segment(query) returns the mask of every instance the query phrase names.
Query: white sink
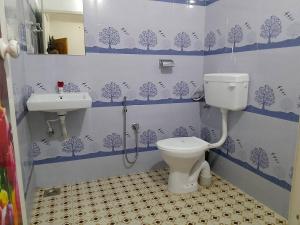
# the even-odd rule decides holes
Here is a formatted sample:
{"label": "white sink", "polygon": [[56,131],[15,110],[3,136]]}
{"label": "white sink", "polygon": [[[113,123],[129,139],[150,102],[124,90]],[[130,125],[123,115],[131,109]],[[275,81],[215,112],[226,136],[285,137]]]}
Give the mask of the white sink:
{"label": "white sink", "polygon": [[70,111],[72,111],[80,109],[90,108],[92,105],[92,100],[89,94],[90,93],[83,92],[80,92],[76,93],[65,93],[57,94],[59,93],[45,94],[32,94],[28,100],[27,102],[27,106],[29,111],[37,111],[52,112],[56,112],[59,114],[64,114]]}

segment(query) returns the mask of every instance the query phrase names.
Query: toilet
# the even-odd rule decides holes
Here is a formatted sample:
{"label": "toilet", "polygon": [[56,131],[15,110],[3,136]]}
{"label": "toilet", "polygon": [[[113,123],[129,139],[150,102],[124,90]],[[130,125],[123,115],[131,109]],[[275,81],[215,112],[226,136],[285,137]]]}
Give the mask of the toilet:
{"label": "toilet", "polygon": [[218,142],[214,143],[209,143],[197,137],[178,137],[161,140],[157,142],[157,146],[164,161],[166,162],[170,169],[168,181],[168,191],[175,193],[186,193],[198,191],[198,177],[202,186],[210,186],[212,177],[209,164],[205,159],[205,152],[210,149],[217,148],[223,145],[227,137],[227,118],[228,110],[237,111],[245,109],[247,105],[248,96],[249,76],[248,74],[236,73],[215,73],[204,75],[204,91],[206,104],[220,109],[222,118],[222,135]]}

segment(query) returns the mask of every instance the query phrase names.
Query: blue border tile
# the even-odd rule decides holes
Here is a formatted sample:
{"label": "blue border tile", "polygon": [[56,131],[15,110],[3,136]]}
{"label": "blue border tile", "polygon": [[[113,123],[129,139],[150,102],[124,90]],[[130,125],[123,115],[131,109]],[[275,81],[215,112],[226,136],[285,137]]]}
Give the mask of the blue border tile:
{"label": "blue border tile", "polygon": [[[56,157],[39,160],[34,160],[34,165],[39,165],[55,163],[70,161],[75,161],[79,160],[96,158],[103,157],[111,156],[120,155],[124,154],[124,150],[118,150],[114,151],[100,151],[92,153],[88,153],[88,154],[73,156],[75,157],[69,156],[58,156]],[[144,147],[140,147],[138,151],[139,152],[146,152],[159,150],[155,147],[150,147],[148,148]],[[127,149],[127,152],[130,153],[134,153],[135,151],[135,149]]]}
{"label": "blue border tile", "polygon": [[[128,106],[139,105],[151,105],[166,104],[170,104],[189,103],[197,103],[191,99],[174,99],[168,98],[170,99],[148,100],[150,101],[140,100],[128,100],[127,103]],[[118,107],[122,106],[122,102],[108,102],[96,101],[92,103],[92,108],[105,107],[114,107],[118,106]],[[17,117],[17,125],[19,125],[23,120],[26,116],[28,112],[27,110],[22,111]]]}
{"label": "blue border tile", "polygon": [[256,106],[248,105],[246,109],[244,111],[253,113],[261,115],[268,116],[274,118],[276,118],[293,122],[299,122],[299,115],[296,114],[292,112],[287,112],[289,113],[277,111],[272,111],[255,107]]}
{"label": "blue border tile", "polygon": [[285,181],[283,180],[281,180],[273,176],[267,174],[255,168],[248,163],[232,157],[232,156],[226,154],[220,150],[218,149],[213,149],[212,151],[217,154],[238,165],[248,170],[265,179],[276,185],[280,186],[280,187],[289,191],[291,191],[291,185]]}
{"label": "blue border tile", "polygon": [[[292,112],[286,112],[274,111],[258,108],[254,106],[250,105],[248,105],[246,109],[243,111],[270,117],[288,121],[295,122],[299,122],[299,115]],[[169,99],[149,100],[150,101],[140,100],[131,100],[127,101],[127,105],[129,106],[142,105],[154,105],[165,104],[169,104],[198,103],[190,99],[173,99]],[[122,102],[108,102],[96,101],[92,103],[92,108],[107,107],[120,107],[122,106]],[[27,115],[28,111],[27,110],[20,113],[20,114],[17,118],[17,125],[19,125]]]}
{"label": "blue border tile", "polygon": [[[72,156],[59,156],[40,160],[36,160],[34,161],[34,165],[41,165],[48,164],[65,162],[70,161],[76,161],[80,160],[96,158],[103,157],[120,155],[124,154],[124,150],[120,150],[116,151],[99,151],[94,153],[90,153],[82,155]],[[248,163],[232,157],[232,156],[226,154],[220,150],[218,149],[213,149],[212,151],[217,154],[238,165],[252,172],[273,183],[274,184],[279,186],[289,191],[291,190],[291,185],[285,181],[277,178],[273,176],[267,174],[255,168]],[[158,151],[157,147],[152,146],[154,147],[145,148],[139,148],[139,153],[143,152]],[[127,149],[128,153],[134,153],[136,149]]]}
{"label": "blue border tile", "polygon": [[280,48],[299,47],[300,45],[300,37],[293,39],[289,39],[277,42],[267,43],[256,43],[248,45],[232,48],[226,47],[218,49],[207,51],[206,49],[204,52],[204,56],[218,55],[221,54],[235,53],[252,51],[265,50],[276,49]]}
{"label": "blue border tile", "polygon": [[170,49],[168,50],[147,50],[136,48],[131,49],[127,48],[123,49],[104,48],[96,46],[90,47],[85,47],[87,53],[95,53],[118,54],[125,54],[148,55],[168,55],[191,56],[207,56],[223,54],[234,53],[246,52],[251,51],[266,50],[282,48],[296,47],[300,47],[300,37],[293,39],[289,39],[277,42],[267,43],[256,43],[238,47],[232,48],[226,47],[218,49],[211,50],[209,51],[205,50],[189,51],[182,51]]}
{"label": "blue border tile", "polygon": [[[141,100],[128,100],[127,103],[128,106],[139,105],[152,105],[165,104],[169,104],[188,103],[194,103],[196,102],[191,99],[174,99],[170,98],[168,99],[150,100],[149,101]],[[109,107],[118,106],[122,106],[122,102],[109,102],[95,101],[97,102],[93,102],[92,107]]]}
{"label": "blue border tile", "polygon": [[168,50],[148,50],[136,48],[127,48],[121,49],[107,48],[97,47],[99,46],[87,47],[88,46],[85,47],[86,53],[99,53],[118,54],[128,54],[147,55],[172,55],[191,56],[204,56],[204,52],[203,50],[195,51],[182,51],[170,49]]}
{"label": "blue border tile", "polygon": [[183,4],[194,5],[203,6],[207,6],[214,3],[219,0],[195,0],[195,2],[194,3],[190,3],[189,0],[153,0],[151,1],[166,2],[170,3]]}

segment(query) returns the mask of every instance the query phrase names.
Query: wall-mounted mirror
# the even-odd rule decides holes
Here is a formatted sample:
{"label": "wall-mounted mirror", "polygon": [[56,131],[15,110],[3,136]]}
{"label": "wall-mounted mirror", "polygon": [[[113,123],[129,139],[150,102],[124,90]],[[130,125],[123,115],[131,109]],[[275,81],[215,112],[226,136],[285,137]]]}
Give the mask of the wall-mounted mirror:
{"label": "wall-mounted mirror", "polygon": [[25,23],[26,27],[26,34],[27,52],[31,54],[53,54],[76,55],[85,55],[84,33],[83,12],[83,0],[26,0],[24,4],[27,4],[28,12]]}

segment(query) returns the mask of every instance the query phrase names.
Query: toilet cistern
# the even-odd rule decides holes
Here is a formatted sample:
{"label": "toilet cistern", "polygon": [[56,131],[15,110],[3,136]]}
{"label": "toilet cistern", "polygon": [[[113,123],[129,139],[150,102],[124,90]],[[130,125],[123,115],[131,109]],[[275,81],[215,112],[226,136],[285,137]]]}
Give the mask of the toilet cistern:
{"label": "toilet cistern", "polygon": [[157,145],[162,157],[170,168],[170,172],[168,182],[168,191],[176,193],[186,193],[196,191],[198,190],[198,178],[200,175],[200,185],[206,186],[210,185],[212,176],[211,175],[210,167],[207,161],[205,161],[205,152],[213,148],[217,148],[224,144],[227,137],[228,128],[227,127],[227,120],[228,110],[236,111],[238,110],[242,110],[247,106],[248,94],[249,78],[248,74],[228,73],[216,73],[214,74],[208,74],[204,75],[204,88],[206,104],[211,106],[220,108],[222,119],[222,134],[218,142],[214,143],[209,143],[197,137],[187,137],[171,138],[158,141]]}

